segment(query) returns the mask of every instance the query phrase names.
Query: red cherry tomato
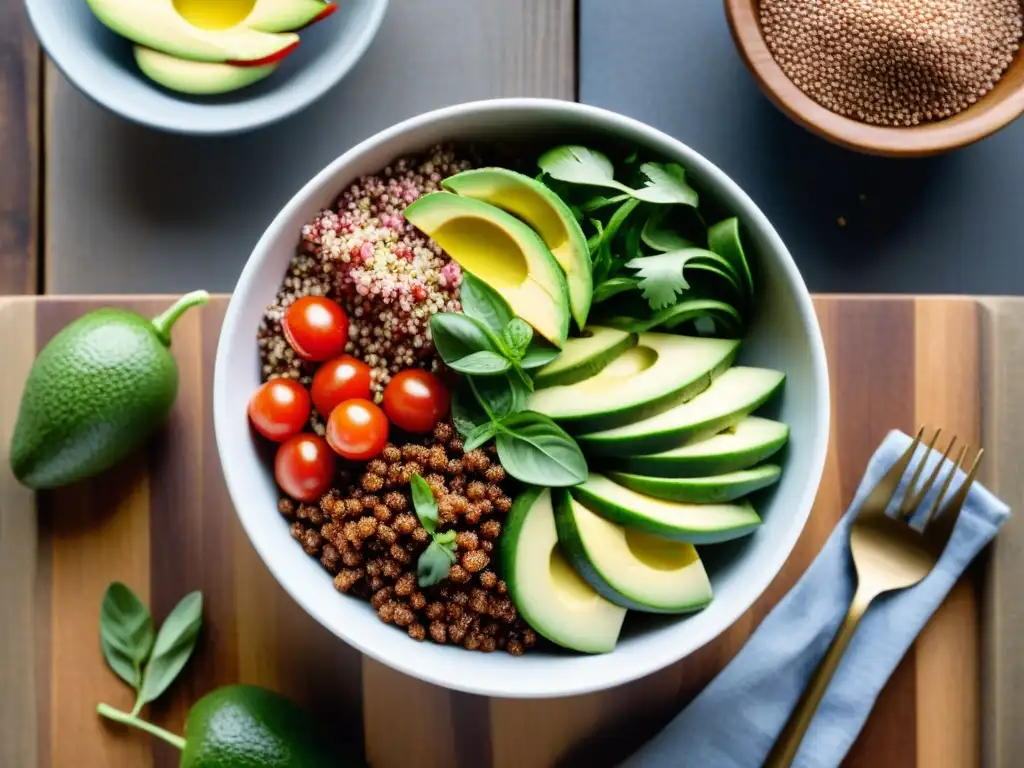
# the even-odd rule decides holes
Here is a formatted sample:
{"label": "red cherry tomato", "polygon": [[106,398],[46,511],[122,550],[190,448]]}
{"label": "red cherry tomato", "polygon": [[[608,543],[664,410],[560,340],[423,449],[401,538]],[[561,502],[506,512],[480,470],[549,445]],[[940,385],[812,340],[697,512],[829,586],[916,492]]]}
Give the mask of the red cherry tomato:
{"label": "red cherry tomato", "polygon": [[310,395],[300,383],[291,379],[276,378],[268,381],[258,388],[251,398],[248,405],[248,415],[255,429],[265,437],[276,442],[281,442],[302,431],[309,420],[311,408]]}
{"label": "red cherry tomato", "polygon": [[422,369],[406,369],[396,374],[386,386],[383,395],[384,410],[393,423],[404,430],[415,433],[427,433],[447,414],[450,404],[450,396],[448,390],[438,377]]}
{"label": "red cherry tomato", "polygon": [[371,390],[371,376],[369,366],[350,355],[343,355],[326,362],[319,368],[314,376],[311,388],[312,401],[318,412],[326,418],[339,403],[351,399],[369,399]]}
{"label": "red cherry tomato", "polygon": [[279,446],[275,459],[275,480],[283,492],[289,496],[305,503],[315,503],[330,488],[335,471],[336,457],[325,440],[317,435],[310,433],[304,433],[293,436]]}
{"label": "red cherry tomato", "polygon": [[325,297],[310,296],[301,298],[292,303],[285,312],[282,322],[282,330],[289,344],[301,358],[311,361],[323,361],[339,355],[343,352],[348,339],[348,318],[338,303]]}
{"label": "red cherry tomato", "polygon": [[388,438],[389,426],[387,418],[380,408],[368,400],[352,399],[343,402],[333,409],[327,422],[326,433],[327,440],[332,449],[343,457],[355,461],[367,460],[376,456],[383,450]]}

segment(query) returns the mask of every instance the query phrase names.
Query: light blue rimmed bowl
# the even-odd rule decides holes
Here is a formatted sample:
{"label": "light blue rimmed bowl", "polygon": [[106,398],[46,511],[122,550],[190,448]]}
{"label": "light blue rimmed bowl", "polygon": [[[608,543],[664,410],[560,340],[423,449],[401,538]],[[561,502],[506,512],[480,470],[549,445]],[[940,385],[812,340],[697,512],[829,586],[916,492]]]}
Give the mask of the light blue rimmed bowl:
{"label": "light blue rimmed bowl", "polygon": [[344,77],[361,58],[378,31],[388,9],[388,0],[345,0],[333,15],[301,32],[301,44],[268,79],[233,93],[210,97],[195,97],[174,93],[150,81],[139,70],[133,58],[131,43],[99,23],[84,1],[26,0],[29,17],[42,47],[64,76],[82,93],[105,108],[133,122],[164,131],[192,135],[226,135],[250,131],[289,117],[315,102]]}

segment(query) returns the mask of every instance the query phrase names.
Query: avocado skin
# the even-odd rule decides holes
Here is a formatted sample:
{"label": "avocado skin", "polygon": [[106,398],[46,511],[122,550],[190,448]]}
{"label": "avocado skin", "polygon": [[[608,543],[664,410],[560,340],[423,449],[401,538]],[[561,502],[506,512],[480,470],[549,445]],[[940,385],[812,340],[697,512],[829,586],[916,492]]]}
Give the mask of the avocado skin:
{"label": "avocado skin", "polygon": [[213,691],[202,698],[191,708],[187,718],[185,732],[186,744],[181,757],[180,768],[318,768],[322,766],[355,767],[367,765],[360,759],[344,753],[344,744],[328,744],[324,735],[318,732],[309,713],[291,701],[267,689],[249,685],[231,685]]}
{"label": "avocado skin", "polygon": [[66,326],[42,350],[32,368],[25,385],[10,450],[11,469],[20,482],[33,489],[47,489],[69,484],[102,472],[137,450],[168,416],[177,393],[178,371],[173,357],[149,320],[135,313],[115,308],[104,308],[90,312]]}

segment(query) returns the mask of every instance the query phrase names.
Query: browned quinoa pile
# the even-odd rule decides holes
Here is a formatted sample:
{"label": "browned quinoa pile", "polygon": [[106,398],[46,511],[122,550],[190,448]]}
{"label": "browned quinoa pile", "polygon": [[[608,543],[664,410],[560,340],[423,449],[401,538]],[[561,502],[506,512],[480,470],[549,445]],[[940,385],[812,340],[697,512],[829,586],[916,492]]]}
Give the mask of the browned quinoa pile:
{"label": "browned quinoa pile", "polygon": [[[326,493],[319,505],[300,504],[282,497],[278,509],[292,521],[292,535],[308,554],[317,558],[334,577],[337,590],[369,600],[382,621],[404,628],[412,639],[457,644],[466,649],[487,652],[503,650],[518,656],[537,642],[537,636],[518,615],[504,583],[493,570],[495,544],[512,503],[509,493],[510,483],[492,448],[463,453],[462,441],[449,423],[440,423],[425,444],[387,445],[380,458],[367,462],[356,482],[351,476],[345,490]],[[422,590],[417,585],[416,561],[431,539],[412,509],[409,486],[412,475],[419,473],[431,487],[438,501],[438,531],[455,530],[458,560],[452,567],[447,580]]]}
{"label": "browned quinoa pile", "polygon": [[434,312],[462,310],[458,298],[462,270],[437,245],[405,221],[403,209],[422,195],[439,190],[443,179],[474,166],[472,162],[448,146],[438,146],[421,155],[398,159],[377,174],[364,176],[342,191],[334,207],[320,212],[301,232],[301,242],[273,304],[266,311],[258,332],[263,381],[278,375],[296,378],[309,387],[313,369],[303,364],[285,340],[280,325],[285,309],[298,298],[309,295],[326,296],[339,302],[350,319],[348,352],[371,366],[372,390],[377,403],[391,375],[405,368],[420,367],[436,371],[440,364],[430,336],[429,319]]}
{"label": "browned quinoa pile", "polygon": [[992,89],[1013,59],[1020,45],[1024,21],[1021,0],[760,0],[760,18],[766,42],[779,65],[796,86],[821,105],[841,115],[872,124],[906,126],[947,118],[969,107]]}

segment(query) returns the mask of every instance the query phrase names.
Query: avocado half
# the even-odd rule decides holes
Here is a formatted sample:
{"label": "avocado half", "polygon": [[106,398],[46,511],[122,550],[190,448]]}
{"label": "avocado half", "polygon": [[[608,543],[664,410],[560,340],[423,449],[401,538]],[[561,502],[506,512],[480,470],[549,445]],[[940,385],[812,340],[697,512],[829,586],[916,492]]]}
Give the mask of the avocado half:
{"label": "avocado half", "polygon": [[579,224],[566,203],[544,184],[528,176],[511,170],[491,167],[465,171],[443,181],[442,186],[449,191],[489,203],[520,218],[538,233],[566,275],[570,308],[574,321],[581,330],[585,326],[593,297],[592,263],[586,238]]}

